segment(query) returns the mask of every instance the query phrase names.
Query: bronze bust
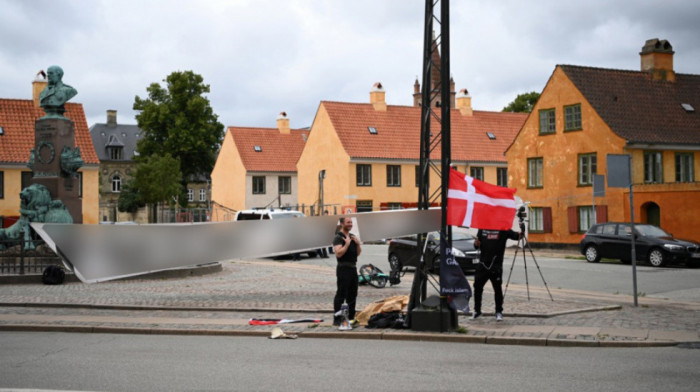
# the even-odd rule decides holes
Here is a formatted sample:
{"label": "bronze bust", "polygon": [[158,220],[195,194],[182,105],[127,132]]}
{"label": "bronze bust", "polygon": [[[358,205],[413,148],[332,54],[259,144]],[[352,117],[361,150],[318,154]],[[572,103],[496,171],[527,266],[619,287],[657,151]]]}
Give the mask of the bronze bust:
{"label": "bronze bust", "polygon": [[47,77],[48,75],[48,85],[40,94],[40,105],[44,110],[46,114],[45,118],[63,118],[63,114],[65,111],[64,104],[78,93],[73,87],[72,87],[63,83],[62,78],[64,73],[61,67],[53,65],[48,68]]}

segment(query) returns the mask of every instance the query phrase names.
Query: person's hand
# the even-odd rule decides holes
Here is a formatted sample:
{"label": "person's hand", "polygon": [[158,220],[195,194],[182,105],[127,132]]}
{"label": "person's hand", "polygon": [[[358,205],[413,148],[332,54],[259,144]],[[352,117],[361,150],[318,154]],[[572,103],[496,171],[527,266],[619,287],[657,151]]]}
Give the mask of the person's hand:
{"label": "person's hand", "polygon": [[475,239],[474,244],[475,248],[478,248],[480,246],[480,242],[479,239]]}
{"label": "person's hand", "polygon": [[348,235],[344,240],[344,244],[345,246],[349,246],[349,244],[352,239],[351,240],[352,235]]}
{"label": "person's hand", "polygon": [[360,242],[359,238],[353,235],[351,235],[352,240],[357,244],[358,244],[359,246]]}

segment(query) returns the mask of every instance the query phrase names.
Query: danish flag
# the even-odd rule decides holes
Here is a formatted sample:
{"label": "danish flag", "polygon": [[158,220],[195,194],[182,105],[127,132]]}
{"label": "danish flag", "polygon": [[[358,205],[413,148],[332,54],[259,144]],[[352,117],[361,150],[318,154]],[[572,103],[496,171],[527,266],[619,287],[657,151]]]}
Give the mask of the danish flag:
{"label": "danish flag", "polygon": [[461,173],[454,169],[450,169],[447,211],[447,224],[450,225],[492,230],[508,230],[512,228],[516,210],[514,195],[517,189],[497,186],[489,184]]}

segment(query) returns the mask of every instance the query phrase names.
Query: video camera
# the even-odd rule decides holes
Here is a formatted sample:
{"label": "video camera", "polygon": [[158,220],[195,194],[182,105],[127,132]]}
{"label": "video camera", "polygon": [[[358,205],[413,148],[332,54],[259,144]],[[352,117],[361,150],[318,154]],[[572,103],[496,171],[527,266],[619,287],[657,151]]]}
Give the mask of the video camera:
{"label": "video camera", "polygon": [[524,222],[527,217],[527,214],[525,206],[520,206],[516,214],[519,220],[519,224],[521,232],[522,233],[524,233],[525,228],[524,227]]}

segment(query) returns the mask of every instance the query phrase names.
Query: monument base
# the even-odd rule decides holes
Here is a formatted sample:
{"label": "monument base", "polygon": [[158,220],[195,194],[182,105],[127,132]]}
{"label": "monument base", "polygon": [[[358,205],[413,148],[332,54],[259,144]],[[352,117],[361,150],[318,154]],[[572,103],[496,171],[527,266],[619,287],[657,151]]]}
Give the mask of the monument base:
{"label": "monument base", "polygon": [[458,317],[456,311],[449,307],[446,301],[442,301],[441,306],[428,306],[422,305],[416,308],[411,311],[411,329],[415,331],[448,332],[455,331],[458,327]]}

